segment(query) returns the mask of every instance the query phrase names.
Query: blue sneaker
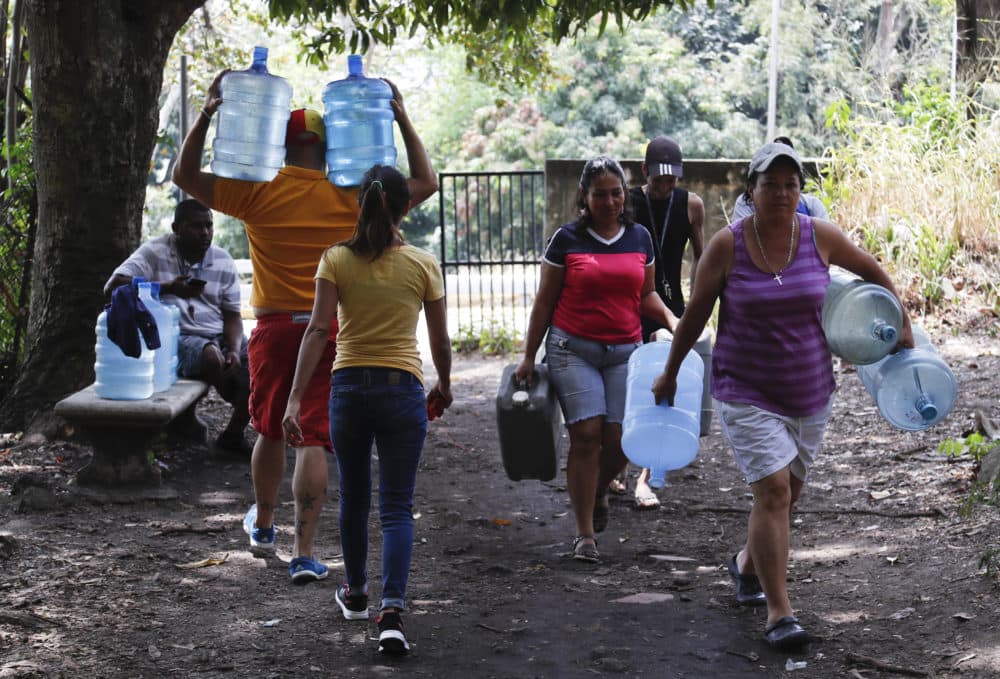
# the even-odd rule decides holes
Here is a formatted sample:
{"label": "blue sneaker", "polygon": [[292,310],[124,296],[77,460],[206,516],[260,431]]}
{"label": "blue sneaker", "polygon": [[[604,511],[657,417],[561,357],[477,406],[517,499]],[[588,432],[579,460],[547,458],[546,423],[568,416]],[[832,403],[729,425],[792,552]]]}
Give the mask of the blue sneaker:
{"label": "blue sneaker", "polygon": [[294,557],[290,563],[289,570],[292,582],[296,584],[303,584],[314,581],[325,579],[328,575],[328,569],[324,564],[309,557]]}
{"label": "blue sneaker", "polygon": [[246,514],[243,521],[243,527],[244,531],[249,537],[250,547],[266,550],[275,550],[275,529],[273,525],[268,528],[259,528],[255,526],[257,517],[257,505],[253,504],[249,509]]}

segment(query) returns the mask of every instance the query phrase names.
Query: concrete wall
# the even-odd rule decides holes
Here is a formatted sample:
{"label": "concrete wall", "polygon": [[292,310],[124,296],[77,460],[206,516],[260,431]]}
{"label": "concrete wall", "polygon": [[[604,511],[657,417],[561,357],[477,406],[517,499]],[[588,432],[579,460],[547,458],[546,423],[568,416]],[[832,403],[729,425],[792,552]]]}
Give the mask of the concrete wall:
{"label": "concrete wall", "polygon": [[[706,243],[714,233],[728,224],[736,198],[745,189],[746,171],[749,160],[739,159],[724,159],[720,160],[684,160],[684,176],[678,185],[700,195],[706,207],[705,232]],[[546,215],[545,230],[547,238],[559,226],[575,219],[577,212],[577,195],[580,176],[586,160],[547,160],[545,166]],[[641,159],[620,161],[630,187],[642,185],[644,181],[641,169]],[[815,175],[817,164],[816,160],[805,160],[806,172]]]}

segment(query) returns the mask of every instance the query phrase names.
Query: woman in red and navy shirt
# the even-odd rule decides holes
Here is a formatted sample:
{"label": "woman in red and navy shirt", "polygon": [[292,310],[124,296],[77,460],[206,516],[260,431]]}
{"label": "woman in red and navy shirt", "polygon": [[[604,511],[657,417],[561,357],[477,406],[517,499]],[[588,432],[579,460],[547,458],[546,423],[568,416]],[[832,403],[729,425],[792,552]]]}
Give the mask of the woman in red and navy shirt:
{"label": "woman in red and navy shirt", "polygon": [[525,357],[516,369],[516,379],[529,381],[539,346],[547,330],[546,361],[569,430],[570,444],[567,466],[567,482],[576,522],[574,558],[592,563],[600,560],[593,535],[607,525],[608,505],[606,493],[609,483],[627,464],[621,445],[628,357],[642,342],[640,316],[644,316],[672,330],[677,321],[654,290],[654,250],[648,230],[625,219],[626,184],[623,170],[615,160],[602,156],[586,162],[579,185],[580,219],[562,227],[554,234],[543,257],[539,289],[534,300],[525,345]]}

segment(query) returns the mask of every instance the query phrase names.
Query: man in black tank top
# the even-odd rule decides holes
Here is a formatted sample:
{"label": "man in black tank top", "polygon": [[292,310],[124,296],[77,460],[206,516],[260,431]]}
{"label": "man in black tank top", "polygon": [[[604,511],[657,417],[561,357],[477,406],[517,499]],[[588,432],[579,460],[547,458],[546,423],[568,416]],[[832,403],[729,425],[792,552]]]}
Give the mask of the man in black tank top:
{"label": "man in black tank top", "polygon": [[[631,189],[629,198],[634,221],[645,226],[650,233],[654,244],[656,290],[665,304],[676,316],[681,317],[685,307],[681,283],[682,261],[686,245],[690,240],[693,257],[690,280],[693,281],[697,265],[704,249],[704,204],[699,195],[677,187],[678,180],[683,174],[683,160],[681,148],[673,138],[661,134],[648,143],[642,168],[647,184]],[[641,509],[651,509],[659,506],[659,499],[648,485],[649,469],[643,469],[637,480],[635,492],[636,506]],[[643,341],[649,341],[650,335],[660,328],[659,324],[642,318]]]}
{"label": "man in black tank top", "polygon": [[[656,255],[655,267],[656,289],[666,305],[678,317],[684,312],[684,300],[681,284],[682,262],[686,245],[690,240],[693,258],[691,281],[704,247],[703,227],[705,210],[702,199],[696,194],[676,187],[683,174],[682,153],[679,144],[672,138],[660,135],[649,142],[642,167],[647,184],[630,190],[630,202],[634,215],[634,221],[645,226],[651,234]],[[643,319],[643,334],[645,341],[659,326]]]}

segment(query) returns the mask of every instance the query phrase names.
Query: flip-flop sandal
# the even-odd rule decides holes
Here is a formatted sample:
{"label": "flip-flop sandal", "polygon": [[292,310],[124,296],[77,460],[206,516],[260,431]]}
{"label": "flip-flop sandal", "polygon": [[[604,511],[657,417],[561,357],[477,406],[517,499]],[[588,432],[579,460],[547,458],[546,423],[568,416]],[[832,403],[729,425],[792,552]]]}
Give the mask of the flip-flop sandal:
{"label": "flip-flop sandal", "polygon": [[628,483],[626,474],[620,474],[609,483],[608,492],[617,495],[625,495],[628,491]]}
{"label": "flip-flop sandal", "polygon": [[573,542],[573,559],[590,563],[599,563],[600,556],[596,546],[596,539],[584,536],[577,536]]}
{"label": "flip-flop sandal", "polygon": [[660,499],[651,491],[635,495],[635,502],[636,508],[641,510],[656,509],[660,507]]}

